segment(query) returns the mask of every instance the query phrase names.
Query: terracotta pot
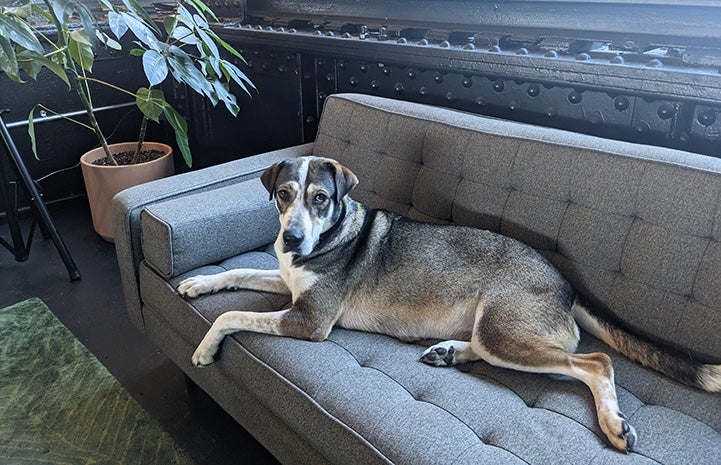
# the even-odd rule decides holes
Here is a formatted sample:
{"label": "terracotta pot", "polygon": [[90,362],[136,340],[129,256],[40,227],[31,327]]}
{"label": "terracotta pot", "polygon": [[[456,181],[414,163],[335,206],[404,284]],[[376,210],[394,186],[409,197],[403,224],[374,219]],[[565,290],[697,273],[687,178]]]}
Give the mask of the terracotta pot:
{"label": "terracotta pot", "polygon": [[[104,166],[92,165],[93,161],[105,157],[102,147],[87,152],[80,158],[81,168],[90,206],[94,229],[104,239],[110,242],[114,242],[111,205],[110,203],[114,195],[127,188],[140,184],[172,175],[174,171],[174,166],[171,147],[161,143],[145,142],[142,149],[159,150],[167,154],[150,162],[121,166]],[[128,142],[108,145],[112,153],[117,153],[136,150],[137,142]]]}

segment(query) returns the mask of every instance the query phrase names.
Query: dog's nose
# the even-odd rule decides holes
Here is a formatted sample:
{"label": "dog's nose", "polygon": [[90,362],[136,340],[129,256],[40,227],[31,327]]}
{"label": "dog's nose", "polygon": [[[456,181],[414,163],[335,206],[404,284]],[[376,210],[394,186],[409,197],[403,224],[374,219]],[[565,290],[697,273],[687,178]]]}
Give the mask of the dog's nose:
{"label": "dog's nose", "polygon": [[292,230],[287,230],[283,233],[283,237],[284,245],[290,249],[294,249],[298,248],[304,239],[304,235],[301,230],[290,229]]}

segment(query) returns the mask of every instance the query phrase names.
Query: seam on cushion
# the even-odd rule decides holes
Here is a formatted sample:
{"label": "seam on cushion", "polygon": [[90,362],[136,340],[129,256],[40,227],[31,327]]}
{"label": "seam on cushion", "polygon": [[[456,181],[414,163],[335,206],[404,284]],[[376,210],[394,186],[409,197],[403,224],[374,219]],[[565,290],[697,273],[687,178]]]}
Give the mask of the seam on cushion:
{"label": "seam on cushion", "polygon": [[[145,207],[142,208],[141,215],[144,211],[146,215],[148,215],[153,218],[160,223],[165,226],[168,232],[169,240],[169,252],[170,268],[167,274],[169,278],[175,276],[175,269],[174,256],[173,243],[174,245],[173,236],[173,229],[171,224],[156,214],[149,210]],[[141,228],[141,241],[142,239],[142,220],[140,224]],[[142,242],[141,244],[141,253],[142,251]]]}
{"label": "seam on cushion", "polygon": [[[695,299],[693,300],[699,301],[694,297],[696,293],[695,290],[697,282],[700,272],[701,266],[704,261],[711,246],[712,242],[716,243],[717,242],[713,237],[709,238],[706,246],[702,255],[699,263],[695,270],[694,276],[692,282],[691,289],[689,297]],[[678,323],[680,326],[680,319]],[[678,324],[677,327],[678,330]]]}
{"label": "seam on cushion", "polygon": [[[483,441],[475,430],[454,414],[441,406],[425,400],[418,400],[406,387],[391,376],[378,368],[360,364],[354,354],[344,346],[333,340],[327,339],[330,342],[341,348],[353,358],[360,367],[373,369],[383,374],[407,392],[411,398],[418,402],[423,402],[432,405],[445,412],[456,419],[474,433],[483,445],[494,446],[500,448],[514,455],[512,452],[499,446],[487,444]],[[602,441],[606,438],[600,436],[590,428],[577,420],[559,412],[545,408],[528,406],[525,400],[514,390],[507,385],[492,377],[484,374],[473,373],[471,376],[479,376],[490,380],[506,388],[520,399],[520,401],[530,409],[544,410],[551,413],[565,418],[579,425],[601,439]],[[571,379],[569,382],[573,382]]]}
{"label": "seam on cushion", "polygon": [[[419,115],[413,115],[405,113],[398,113],[397,109],[393,111],[370,103],[357,101],[345,96],[337,94],[333,98],[342,99],[353,104],[371,108],[386,113],[398,114],[418,120],[476,133],[488,134],[506,138],[510,138],[543,143],[576,149],[584,149],[648,162],[658,164],[676,166],[680,168],[707,173],[713,173],[721,176],[721,171],[715,171],[709,168],[702,168],[684,164],[678,161],[659,160],[646,157],[642,155],[627,153],[579,144],[570,144],[559,141],[514,134],[510,135],[506,132],[497,132],[483,128],[475,128],[451,124]],[[539,129],[554,135],[556,131],[561,133],[576,136],[573,132],[533,125],[525,123],[518,123],[502,119],[490,118],[486,116],[457,110],[443,108],[426,104],[417,104],[436,110],[444,110],[453,114],[462,115],[503,123],[512,123],[516,126]],[[665,149],[671,151],[685,154],[698,155],[693,153],[670,149]],[[633,146],[638,144],[627,143]]]}
{"label": "seam on cushion", "polygon": [[[360,434],[327,410],[306,392],[254,354],[235,337],[228,337],[247,357],[273,374],[280,380],[303,397],[329,418],[354,436],[361,440],[367,447],[388,463],[393,464],[391,460],[374,445]],[[210,326],[213,323],[207,319],[195,306],[188,302],[186,302],[193,312],[203,320]],[[267,407],[264,401],[257,399],[260,403]],[[326,455],[318,451],[322,455]]]}

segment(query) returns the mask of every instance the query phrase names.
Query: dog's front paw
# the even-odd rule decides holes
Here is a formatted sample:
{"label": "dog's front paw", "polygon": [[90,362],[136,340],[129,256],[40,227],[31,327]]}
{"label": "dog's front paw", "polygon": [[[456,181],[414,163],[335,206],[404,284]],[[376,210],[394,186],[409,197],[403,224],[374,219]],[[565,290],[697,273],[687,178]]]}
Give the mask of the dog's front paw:
{"label": "dog's front paw", "polygon": [[441,343],[430,347],[422,354],[419,360],[425,363],[435,366],[451,366],[455,364],[455,358],[456,350],[454,346],[447,343]]}
{"label": "dog's front paw", "polygon": [[202,275],[197,276],[191,277],[184,280],[179,284],[177,290],[179,294],[192,298],[194,298],[200,295],[214,291],[211,277]]}
{"label": "dog's front paw", "polygon": [[209,365],[214,362],[214,357],[216,350],[207,347],[201,343],[197,348],[194,353],[191,360],[194,367],[204,367]]}

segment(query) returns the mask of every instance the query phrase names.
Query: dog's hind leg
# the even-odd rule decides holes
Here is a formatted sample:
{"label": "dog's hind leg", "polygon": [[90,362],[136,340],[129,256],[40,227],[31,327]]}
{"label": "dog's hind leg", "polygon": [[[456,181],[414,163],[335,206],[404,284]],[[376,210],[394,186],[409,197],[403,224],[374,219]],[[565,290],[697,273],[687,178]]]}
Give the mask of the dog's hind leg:
{"label": "dog's hind leg", "polygon": [[[534,352],[527,351],[524,360],[509,361],[488,353],[482,358],[491,365],[534,373],[550,373],[564,375],[580,380],[589,387],[594,398],[599,424],[603,432],[614,447],[624,452],[629,452],[634,446],[636,442],[636,433],[625,417],[620,411],[614,381],[614,373],[610,357],[602,353],[580,354],[569,353],[560,348],[538,346]],[[522,348],[530,351],[532,343]]]}

